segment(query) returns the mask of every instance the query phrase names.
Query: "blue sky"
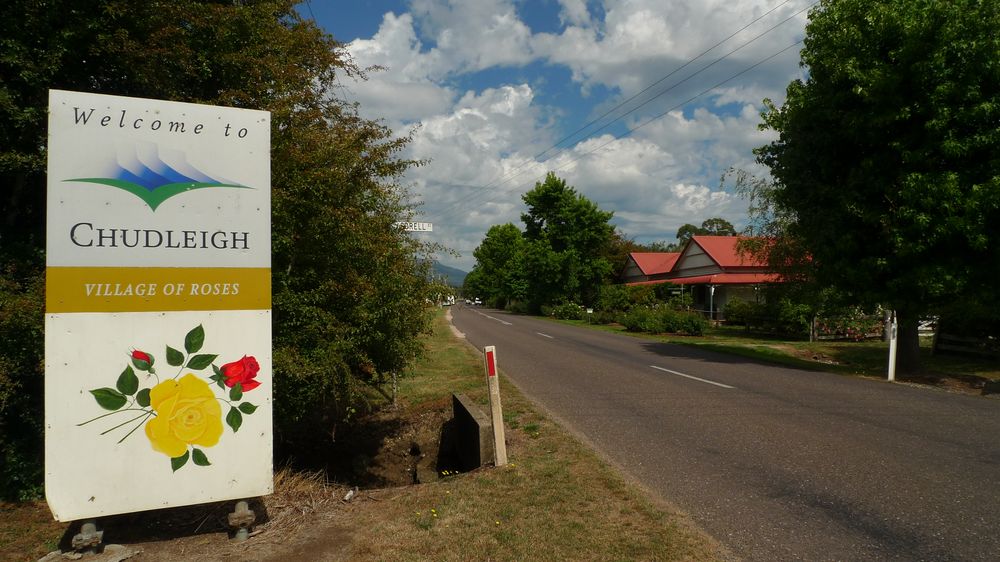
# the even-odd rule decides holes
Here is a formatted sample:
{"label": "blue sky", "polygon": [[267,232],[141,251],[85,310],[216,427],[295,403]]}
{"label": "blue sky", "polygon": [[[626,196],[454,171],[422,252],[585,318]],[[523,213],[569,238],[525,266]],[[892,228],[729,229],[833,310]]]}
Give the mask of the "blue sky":
{"label": "blue sky", "polygon": [[[797,61],[808,10],[814,0],[477,0],[333,1],[313,0],[299,5],[299,11],[343,43],[360,66],[381,65],[387,70],[370,73],[368,81],[346,82],[340,95],[360,103],[364,116],[382,120],[400,134],[414,133],[407,156],[429,160],[429,164],[409,171],[405,179],[419,210],[414,220],[434,223],[434,232],[417,235],[459,251],[460,256],[438,255],[441,262],[468,271],[475,262],[472,253],[491,225],[512,222],[521,227],[522,195],[551,170],[615,217],[611,220],[624,234],[640,242],[673,241],[678,226],[720,216],[740,227],[746,222],[746,203],[718,181],[725,170],[735,167],[762,173],[753,162],[752,149],[771,140],[774,134],[757,130],[764,97],[781,104],[788,82],[803,75]],[[613,112],[585,131],[573,134],[609,109]],[[635,96],[634,100],[614,111],[615,106]]]}

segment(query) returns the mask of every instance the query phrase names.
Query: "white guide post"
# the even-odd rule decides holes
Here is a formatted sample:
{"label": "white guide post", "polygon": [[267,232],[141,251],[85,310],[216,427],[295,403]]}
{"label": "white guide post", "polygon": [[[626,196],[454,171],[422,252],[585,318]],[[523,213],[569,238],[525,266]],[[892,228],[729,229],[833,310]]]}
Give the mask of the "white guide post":
{"label": "white guide post", "polygon": [[488,346],[483,349],[486,369],[494,441],[495,457],[495,466],[503,466],[507,464],[507,458],[502,411],[499,388],[495,346]]}
{"label": "white guide post", "polygon": [[895,378],[897,347],[897,330],[898,326],[895,311],[892,311],[890,319],[889,359],[888,362],[888,382],[894,382]]}

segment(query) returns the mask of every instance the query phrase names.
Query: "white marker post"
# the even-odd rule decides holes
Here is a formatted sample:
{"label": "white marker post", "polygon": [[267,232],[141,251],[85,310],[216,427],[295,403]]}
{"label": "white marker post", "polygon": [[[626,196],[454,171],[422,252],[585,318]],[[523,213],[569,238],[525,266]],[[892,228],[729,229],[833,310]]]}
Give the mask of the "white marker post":
{"label": "white marker post", "polygon": [[495,466],[503,466],[507,464],[507,459],[503,421],[496,362],[495,346],[486,346],[484,350],[484,355],[489,393],[489,397],[494,439],[495,457]]}
{"label": "white marker post", "polygon": [[898,326],[895,311],[892,311],[890,318],[889,360],[888,363],[888,382],[894,382],[895,378],[897,347],[897,330]]}

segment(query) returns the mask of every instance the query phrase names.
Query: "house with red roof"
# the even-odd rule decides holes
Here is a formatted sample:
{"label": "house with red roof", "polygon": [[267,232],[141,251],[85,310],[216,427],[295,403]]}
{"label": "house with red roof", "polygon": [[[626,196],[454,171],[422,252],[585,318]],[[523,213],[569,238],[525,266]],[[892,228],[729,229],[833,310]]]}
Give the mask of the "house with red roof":
{"label": "house with red roof", "polygon": [[632,253],[621,277],[622,282],[631,285],[670,283],[680,286],[692,295],[694,304],[714,318],[720,318],[720,312],[728,301],[737,298],[749,301],[756,301],[759,287],[764,284],[781,282],[780,275],[769,270],[766,263],[752,255],[741,253],[738,248],[739,236],[693,236],[685,245],[680,253]]}
{"label": "house with red roof", "polygon": [[620,276],[621,281],[628,284],[639,282],[645,282],[666,279],[681,253],[653,252],[634,252],[629,254],[625,267]]}

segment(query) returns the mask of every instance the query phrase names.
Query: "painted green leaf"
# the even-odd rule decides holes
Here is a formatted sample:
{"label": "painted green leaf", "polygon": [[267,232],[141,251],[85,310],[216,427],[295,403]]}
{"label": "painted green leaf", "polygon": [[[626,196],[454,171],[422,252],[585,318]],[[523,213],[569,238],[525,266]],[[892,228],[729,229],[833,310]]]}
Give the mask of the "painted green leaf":
{"label": "painted green leaf", "polygon": [[224,376],[219,368],[213,362],[212,367],[215,374],[209,378],[217,383],[216,384],[223,390],[225,389],[224,380]]}
{"label": "painted green leaf", "polygon": [[172,366],[179,366],[183,365],[184,361],[184,354],[178,350],[175,349],[169,346],[166,346],[166,355],[168,364]]}
{"label": "painted green leaf", "polygon": [[150,397],[150,388],[146,388],[139,391],[136,395],[136,401],[138,405],[142,407],[149,407],[151,402]]}
{"label": "painted green leaf", "polygon": [[187,334],[185,338],[185,348],[188,354],[193,354],[200,350],[203,344],[205,336],[205,333],[202,325],[198,325]]}
{"label": "painted green leaf", "polygon": [[193,356],[188,360],[187,367],[197,370],[203,369],[209,366],[217,358],[217,354],[199,354]]}
{"label": "painted green leaf", "polygon": [[190,453],[186,451],[182,456],[173,458],[170,459],[171,465],[172,470],[175,472],[186,464],[189,458]]}
{"label": "painted green leaf", "polygon": [[104,388],[89,390],[99,405],[104,409],[114,411],[119,409],[125,405],[127,401],[126,397],[121,393],[114,389]]}
{"label": "painted green leaf", "polygon": [[126,366],[125,370],[121,374],[116,383],[116,387],[119,392],[124,395],[132,395],[136,393],[139,383],[138,378],[131,366]]}
{"label": "painted green leaf", "polygon": [[237,408],[231,407],[226,417],[226,422],[232,429],[234,433],[238,431],[243,421],[242,415]]}
{"label": "painted green leaf", "polygon": [[203,451],[197,448],[193,448],[192,453],[192,459],[195,465],[200,466],[210,466],[211,463]]}
{"label": "painted green leaf", "polygon": [[239,409],[242,413],[247,415],[252,414],[256,411],[257,408],[258,407],[248,402],[244,402],[239,405]]}
{"label": "painted green leaf", "polygon": [[231,401],[237,401],[241,400],[243,394],[242,385],[241,383],[236,383],[231,389],[229,395]]}

